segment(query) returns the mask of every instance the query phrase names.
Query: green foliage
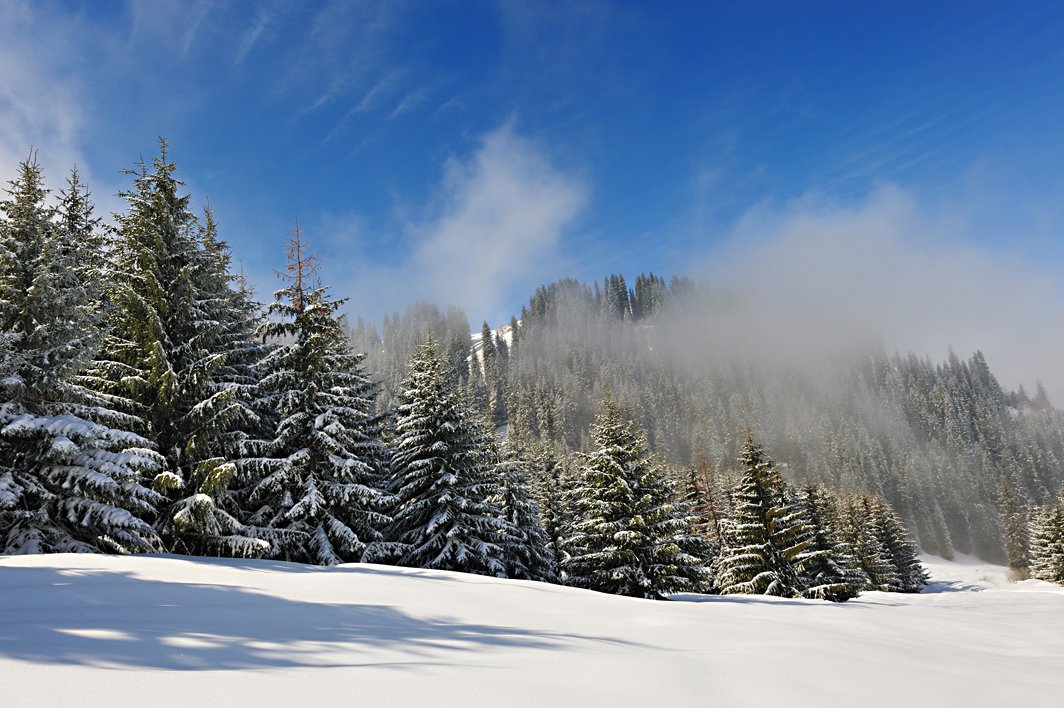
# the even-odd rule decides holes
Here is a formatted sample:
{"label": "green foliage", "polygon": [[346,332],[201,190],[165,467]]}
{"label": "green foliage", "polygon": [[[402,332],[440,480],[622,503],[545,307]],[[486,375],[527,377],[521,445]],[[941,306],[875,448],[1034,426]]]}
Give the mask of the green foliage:
{"label": "green foliage", "polygon": [[552,546],[552,540],[545,529],[540,517],[540,508],[531,490],[527,468],[529,464],[522,460],[519,453],[511,451],[498,465],[497,473],[501,478],[500,492],[496,501],[502,510],[503,518],[509,522],[512,531],[506,532],[500,542],[506,559],[506,577],[551,582],[558,582],[558,561]]}
{"label": "green foliage", "polygon": [[110,334],[102,355],[88,373],[97,390],[138,421],[138,429],[164,457],[166,464],[153,481],[153,487],[167,497],[156,524],[170,550],[194,554],[253,556],[265,551],[265,544],[247,535],[233,490],[220,483],[234,481],[232,470],[222,474],[203,471],[221,469],[238,454],[237,443],[259,424],[249,396],[254,384],[249,368],[261,352],[251,340],[257,310],[246,294],[232,289],[227,245],[219,239],[212,213],[208,210],[202,223],[192,211],[165,141],[160,140],[157,156],[127,173],[133,176],[133,187],[120,195],[128,202],[126,212],[118,214],[108,298],[115,305],[110,311]]}
{"label": "green foliage", "polygon": [[841,512],[836,495],[823,485],[808,484],[800,491],[799,502],[812,529],[812,542],[809,546],[803,572],[803,596],[840,602],[857,596],[860,590],[867,586],[868,580],[855,557],[853,547],[843,539]]}
{"label": "green foliage", "polygon": [[570,556],[563,567],[569,583],[603,592],[646,598],[660,598],[669,593],[701,590],[709,580],[705,560],[690,553],[700,547],[688,533],[693,521],[684,502],[679,502],[663,468],[650,462],[645,438],[638,435],[611,398],[607,397],[602,411],[592,431],[595,450],[585,457],[582,482],[573,492],[574,519],[565,546]]}
{"label": "green foliage", "polygon": [[1030,552],[1031,562],[1031,575],[1038,579],[1064,584],[1064,487],[1054,503],[1045,505],[1037,510],[1031,524]]}
{"label": "green foliage", "polygon": [[762,594],[789,597],[799,596],[806,588],[802,576],[811,557],[810,547],[814,542],[813,531],[802,510],[790,496],[780,475],[761,447],[748,437],[739,461],[745,472],[733,491],[734,510],[724,527],[723,540],[718,561],[716,583],[722,594]]}
{"label": "green foliage", "polygon": [[927,575],[919,561],[919,550],[894,512],[882,498],[866,493],[851,495],[846,504],[846,539],[852,546],[862,569],[868,578],[867,589],[898,592],[919,592],[927,582]]}
{"label": "green foliage", "polygon": [[497,458],[488,432],[476,413],[461,400],[457,379],[448,369],[431,334],[413,355],[401,393],[391,460],[392,488],[397,498],[393,522],[387,533],[393,544],[391,557],[400,565],[458,571],[505,577],[508,572],[506,546],[517,531],[497,502],[500,497]]}
{"label": "green foliage", "polygon": [[250,533],[268,543],[270,557],[326,565],[358,561],[384,539],[380,530],[391,521],[385,510],[391,499],[381,491],[385,452],[379,439],[380,425],[374,414],[375,387],[362,369],[362,357],[351,351],[338,311],[344,301],[331,299],[325,287],[311,285],[315,266],[297,226],[289,246],[289,286],[278,291],[268,311],[270,318],[260,329],[262,338],[278,344],[260,364],[262,407],[271,412],[275,424],[264,438],[243,443],[247,455],[239,461],[239,467],[250,479],[248,497]]}
{"label": "green foliage", "polygon": [[40,168],[32,158],[21,163],[18,178],[11,183],[10,199],[0,203],[4,218],[0,223],[0,406],[0,551],[7,553],[62,551],[103,551],[120,552],[158,550],[160,541],[148,523],[160,498],[142,485],[145,476],[160,468],[161,460],[149,449],[150,442],[122,428],[129,421],[84,387],[79,373],[95,353],[102,339],[102,295],[93,266],[99,264],[92,204],[74,172],[58,208],[49,207]]}

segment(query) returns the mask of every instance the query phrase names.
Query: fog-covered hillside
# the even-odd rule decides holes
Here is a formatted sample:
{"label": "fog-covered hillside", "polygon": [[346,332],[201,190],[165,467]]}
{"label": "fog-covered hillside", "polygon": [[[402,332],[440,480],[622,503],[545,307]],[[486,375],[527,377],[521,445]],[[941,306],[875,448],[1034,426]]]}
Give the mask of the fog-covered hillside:
{"label": "fog-covered hillside", "polygon": [[382,333],[361,323],[354,330],[355,347],[368,352],[367,365],[385,383],[380,405],[386,407],[415,343],[430,329],[445,342],[458,376],[465,380],[471,395],[518,447],[551,450],[554,456],[588,448],[588,428],[606,390],[628,407],[659,455],[680,473],[704,461],[713,470],[729,472],[749,431],[796,477],[821,479],[843,490],[868,490],[885,496],[903,516],[925,550],[950,555],[954,550],[1004,562],[1006,535],[1025,534],[1028,505],[1047,502],[1064,478],[1064,414],[1053,407],[1039,386],[1034,395],[1004,389],[981,352],[962,358],[951,352],[887,352],[875,338],[842,332],[819,338],[793,335],[795,326],[766,331],[763,318],[733,293],[682,280],[641,275],[630,289],[621,275],[590,285],[567,279],[539,288],[506,329],[506,337],[477,337],[475,358],[463,315],[422,304],[386,321]]}

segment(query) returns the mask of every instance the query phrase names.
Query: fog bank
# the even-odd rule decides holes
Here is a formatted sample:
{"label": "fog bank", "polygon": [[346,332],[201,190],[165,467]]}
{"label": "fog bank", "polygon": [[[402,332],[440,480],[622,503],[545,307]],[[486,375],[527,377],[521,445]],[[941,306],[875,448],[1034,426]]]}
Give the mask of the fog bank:
{"label": "fog bank", "polygon": [[913,351],[941,361],[951,347],[962,358],[980,349],[1004,385],[1014,388],[1023,383],[1030,391],[1040,378],[1056,406],[1064,403],[1064,300],[1059,277],[1050,268],[1009,254],[1004,247],[977,246],[980,227],[963,209],[928,207],[903,189],[882,188],[856,205],[844,205],[812,197],[780,207],[759,207],[748,211],[721,243],[711,248],[692,271],[692,276],[730,292],[733,306],[725,321],[710,315],[714,337],[728,337],[750,351],[770,349],[799,362],[879,341],[889,351]]}

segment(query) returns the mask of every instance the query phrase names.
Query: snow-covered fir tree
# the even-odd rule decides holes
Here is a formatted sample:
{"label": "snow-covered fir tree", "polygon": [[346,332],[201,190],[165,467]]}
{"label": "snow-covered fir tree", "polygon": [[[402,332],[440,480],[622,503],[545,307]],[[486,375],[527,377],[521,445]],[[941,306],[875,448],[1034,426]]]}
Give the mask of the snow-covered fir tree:
{"label": "snow-covered fir tree", "polygon": [[690,532],[693,522],[685,502],[679,502],[663,468],[651,462],[645,437],[637,432],[611,397],[607,397],[590,435],[595,450],[586,456],[579,485],[572,493],[574,520],[565,544],[570,555],[563,567],[568,583],[602,592],[645,598],[660,598],[669,593],[702,590],[708,581],[707,559],[691,554],[699,545]]}
{"label": "snow-covered fir tree", "polygon": [[259,404],[257,365],[268,349],[255,337],[260,320],[259,309],[250,294],[231,272],[228,245],[219,238],[213,212],[208,206],[199,228],[198,244],[202,252],[195,278],[198,295],[197,347],[202,351],[201,365],[195,373],[202,400],[187,410],[178,425],[190,435],[184,449],[189,470],[182,493],[170,509],[164,531],[177,550],[196,554],[255,557],[267,552],[266,543],[251,536],[240,519],[245,514],[238,491],[242,483],[234,460],[241,457],[243,440],[266,433],[272,418]]}
{"label": "snow-covered fir tree", "polygon": [[927,574],[919,560],[919,549],[894,511],[882,498],[868,493],[859,493],[850,496],[845,503],[844,537],[851,545],[862,570],[868,578],[866,589],[896,592],[919,592],[927,583]]}
{"label": "snow-covered fir tree", "polygon": [[506,561],[508,578],[558,582],[557,561],[551,545],[551,541],[541,521],[539,505],[531,491],[527,471],[529,464],[522,459],[519,453],[511,451],[498,463],[498,474],[502,481],[498,502],[505,518],[513,528],[500,542]]}
{"label": "snow-covered fir tree", "polygon": [[1055,501],[1038,509],[1033,516],[1031,527],[1030,549],[1031,567],[1031,575],[1037,579],[1064,584],[1064,488]]}
{"label": "snow-covered fir tree", "polygon": [[121,426],[131,421],[80,385],[79,374],[101,343],[104,305],[99,273],[93,272],[99,244],[90,198],[74,171],[57,210],[46,205],[47,193],[39,166],[32,157],[22,163],[8,193],[10,197],[0,205],[4,217],[0,222],[0,399],[0,552],[13,553],[60,551],[146,551],[159,549],[159,539],[148,522],[160,497],[142,484],[162,463],[147,441]]}
{"label": "snow-covered fir tree", "polygon": [[1007,473],[1002,476],[999,488],[1000,507],[1002,520],[1002,533],[1006,560],[1013,577],[1020,578],[1026,577],[1030,563],[1028,544],[1029,536],[1027,503],[1020,498],[1017,485],[1012,474]]}
{"label": "snow-covered fir tree", "polygon": [[809,484],[800,491],[799,501],[813,530],[813,538],[803,574],[803,596],[840,602],[857,596],[860,590],[867,585],[868,579],[861,570],[850,545],[843,540],[841,515],[836,495],[822,484]]}
{"label": "snow-covered fir tree", "polygon": [[535,472],[530,480],[539,511],[541,523],[547,538],[548,547],[553,567],[559,570],[569,555],[564,550],[565,529],[572,523],[566,501],[569,478],[565,466],[550,447],[539,446],[529,455],[530,469]]}
{"label": "snow-covered fir tree", "polygon": [[806,589],[804,576],[807,562],[812,558],[813,531],[796,499],[786,494],[783,479],[761,447],[748,437],[739,461],[745,471],[733,492],[734,511],[725,524],[715,582],[721,594],[762,594],[792,597],[800,596]]}
{"label": "snow-covered fir tree", "polygon": [[927,574],[919,560],[919,549],[898,517],[886,502],[881,497],[865,497],[863,503],[872,523],[880,533],[879,539],[896,571],[898,579],[897,584],[890,589],[899,592],[919,592],[927,583]]}
{"label": "snow-covered fir tree", "polygon": [[500,426],[506,423],[505,392],[504,375],[505,359],[499,345],[501,341],[496,338],[488,323],[484,322],[482,326],[480,344],[480,360],[484,382],[486,399],[484,405],[494,426]]}
{"label": "snow-covered fir tree", "polygon": [[868,581],[861,590],[891,591],[899,587],[901,582],[897,568],[881,540],[882,533],[859,496],[847,498],[845,506],[844,536],[852,548],[859,565]]}
{"label": "snow-covered fir tree", "polygon": [[392,559],[400,565],[467,572],[504,577],[507,572],[507,555],[501,544],[516,532],[495,500],[500,498],[500,487],[490,434],[479,417],[464,401],[458,389],[459,379],[444,364],[431,333],[413,355],[401,392],[391,457],[392,489],[397,496],[393,522],[387,535],[394,546]]}
{"label": "snow-covered fir tree", "polygon": [[264,405],[276,413],[276,425],[268,438],[243,443],[248,454],[238,464],[252,479],[248,495],[249,521],[255,535],[269,543],[269,557],[325,565],[359,561],[375,552],[374,547],[383,540],[381,530],[391,520],[386,512],[390,499],[382,489],[385,456],[374,411],[375,386],[363,371],[362,356],[351,351],[338,310],[345,301],[332,298],[316,279],[317,263],[297,225],[289,242],[287,272],[281,276],[289,285],[277,292],[261,330],[263,338],[277,345],[261,363]]}
{"label": "snow-covered fir tree", "polygon": [[228,298],[224,258],[210,222],[205,229],[190,208],[190,195],[184,194],[165,141],[160,139],[158,156],[130,172],[134,186],[120,195],[127,201],[126,212],[116,215],[110,336],[92,374],[104,396],[129,398],[128,412],[141,418],[141,429],[166,459],[166,468],[154,484],[169,497],[156,524],[169,548],[180,552],[240,556],[260,555],[266,545],[250,537],[233,513],[228,490],[234,471],[230,450],[223,449],[222,436],[244,420],[238,385],[226,379],[230,349],[235,349],[230,324],[220,311],[219,300]]}

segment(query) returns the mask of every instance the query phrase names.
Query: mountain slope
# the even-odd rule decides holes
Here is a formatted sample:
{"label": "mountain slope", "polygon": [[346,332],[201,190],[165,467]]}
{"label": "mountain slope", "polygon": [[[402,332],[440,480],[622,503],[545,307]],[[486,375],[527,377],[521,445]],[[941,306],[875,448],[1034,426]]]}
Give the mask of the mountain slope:
{"label": "mountain slope", "polygon": [[455,353],[451,358],[475,400],[514,447],[532,452],[546,448],[571,471],[581,463],[571,452],[589,450],[588,430],[607,392],[627,409],[647,435],[651,448],[678,473],[704,463],[727,476],[749,431],[795,480],[822,480],[842,491],[870,491],[888,499],[924,550],[948,557],[955,551],[1006,563],[1005,536],[1022,537],[1026,529],[1005,526],[1023,520],[1028,505],[1045,503],[1064,484],[1064,412],[1053,407],[1040,386],[1034,396],[1002,387],[981,352],[962,360],[951,352],[938,364],[923,354],[889,354],[878,342],[848,331],[804,331],[801,322],[768,326],[756,302],[686,281],[644,277],[629,291],[620,276],[610,276],[600,287],[566,279],[538,289],[521,312],[520,327],[506,327],[487,368],[479,367],[485,337],[455,329],[463,319],[422,305],[388,321],[381,338],[364,327],[354,332],[355,347],[372,353],[366,365],[384,381],[380,404],[387,405],[407,359],[396,355],[424,336],[426,325],[447,336]]}

